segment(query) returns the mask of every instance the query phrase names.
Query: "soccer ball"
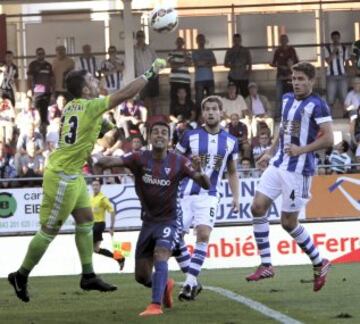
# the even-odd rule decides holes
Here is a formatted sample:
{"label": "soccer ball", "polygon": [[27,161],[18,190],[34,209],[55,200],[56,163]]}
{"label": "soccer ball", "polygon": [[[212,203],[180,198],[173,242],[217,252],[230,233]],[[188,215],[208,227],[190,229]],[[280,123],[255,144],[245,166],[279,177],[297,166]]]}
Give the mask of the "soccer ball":
{"label": "soccer ball", "polygon": [[176,28],[178,24],[178,17],[177,13],[173,8],[167,7],[156,7],[149,15],[149,23],[151,28],[155,31],[160,33],[165,32],[171,32],[176,29]]}

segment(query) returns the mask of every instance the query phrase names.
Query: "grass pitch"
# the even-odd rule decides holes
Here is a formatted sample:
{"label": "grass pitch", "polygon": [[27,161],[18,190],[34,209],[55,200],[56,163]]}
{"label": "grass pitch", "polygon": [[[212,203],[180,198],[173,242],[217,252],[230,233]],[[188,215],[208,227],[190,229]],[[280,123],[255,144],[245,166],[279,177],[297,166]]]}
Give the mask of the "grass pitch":
{"label": "grass pitch", "polygon": [[[101,277],[119,286],[119,290],[113,293],[84,292],[79,289],[79,276],[47,277],[31,277],[29,286],[31,301],[26,304],[16,298],[12,288],[5,279],[0,279],[0,324],[33,324],[72,323],[76,324],[139,323],[220,323],[224,324],[245,323],[276,323],[276,321],[232,300],[205,289],[195,302],[178,302],[176,296],[180,288],[176,287],[174,296],[175,302],[173,310],[166,310],[163,316],[152,318],[139,318],[138,313],[144,310],[150,301],[151,291],[134,282],[133,275],[114,274]],[[360,323],[359,290],[360,264],[334,265],[330,272],[326,286],[318,293],[312,292],[312,266],[297,266],[277,267],[275,278],[253,283],[246,282],[244,278],[252,269],[203,270],[200,281],[206,286],[214,286],[223,288],[259,302],[294,319],[306,323]],[[179,282],[185,278],[178,272],[172,272],[171,276]]]}

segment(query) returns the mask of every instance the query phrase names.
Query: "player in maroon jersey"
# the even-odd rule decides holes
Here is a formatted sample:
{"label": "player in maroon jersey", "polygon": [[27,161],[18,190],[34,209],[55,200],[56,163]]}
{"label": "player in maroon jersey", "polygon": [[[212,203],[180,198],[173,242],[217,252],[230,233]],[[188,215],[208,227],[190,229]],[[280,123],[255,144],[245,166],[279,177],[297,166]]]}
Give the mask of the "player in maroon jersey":
{"label": "player in maroon jersey", "polygon": [[[105,157],[98,160],[97,165],[106,168],[125,166],[131,170],[135,178],[135,189],[142,206],[141,218],[143,222],[139,236],[136,249],[135,277],[138,282],[148,287],[152,287],[152,302],[140,316],[159,315],[163,313],[161,307],[162,300],[165,307],[172,308],[172,290],[175,282],[168,278],[168,266],[167,262],[180,238],[182,231],[182,213],[178,201],[178,190],[180,181],[186,177],[190,177],[206,190],[210,187],[210,180],[201,170],[199,157],[194,157],[192,162],[183,156],[167,151],[170,137],[170,130],[168,125],[162,122],[158,122],[153,124],[150,130],[150,139],[153,149],[151,150],[129,153],[120,158]],[[154,266],[155,272],[151,273]]]}

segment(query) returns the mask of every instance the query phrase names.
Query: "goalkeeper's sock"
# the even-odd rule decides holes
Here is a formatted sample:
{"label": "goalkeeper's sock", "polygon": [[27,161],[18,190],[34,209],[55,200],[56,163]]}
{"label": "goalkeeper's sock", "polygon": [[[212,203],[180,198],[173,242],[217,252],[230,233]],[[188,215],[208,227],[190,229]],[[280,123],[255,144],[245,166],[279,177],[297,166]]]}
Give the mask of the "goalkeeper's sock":
{"label": "goalkeeper's sock", "polygon": [[54,235],[50,235],[46,233],[41,230],[39,230],[35,235],[29,244],[27,252],[23,262],[18,272],[23,276],[27,277],[42,257],[55,236]]}
{"label": "goalkeeper's sock", "polygon": [[82,274],[90,274],[94,272],[92,263],[93,245],[93,224],[91,221],[90,223],[78,224],[76,225],[75,234],[75,239],[77,248],[80,258],[82,266]]}
{"label": "goalkeeper's sock", "polygon": [[106,249],[101,248],[97,251],[95,251],[95,253],[100,254],[107,257],[113,258],[113,253],[110,251]]}

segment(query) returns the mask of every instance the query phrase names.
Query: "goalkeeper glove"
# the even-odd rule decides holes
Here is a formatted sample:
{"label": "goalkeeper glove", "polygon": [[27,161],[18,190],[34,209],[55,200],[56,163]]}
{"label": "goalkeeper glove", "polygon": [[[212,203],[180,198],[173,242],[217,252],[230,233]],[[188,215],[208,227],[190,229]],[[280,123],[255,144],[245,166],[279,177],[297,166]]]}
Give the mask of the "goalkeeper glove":
{"label": "goalkeeper glove", "polygon": [[149,80],[153,79],[159,74],[160,70],[166,67],[166,60],[160,58],[156,58],[158,59],[155,59],[151,67],[141,76],[147,80]]}

